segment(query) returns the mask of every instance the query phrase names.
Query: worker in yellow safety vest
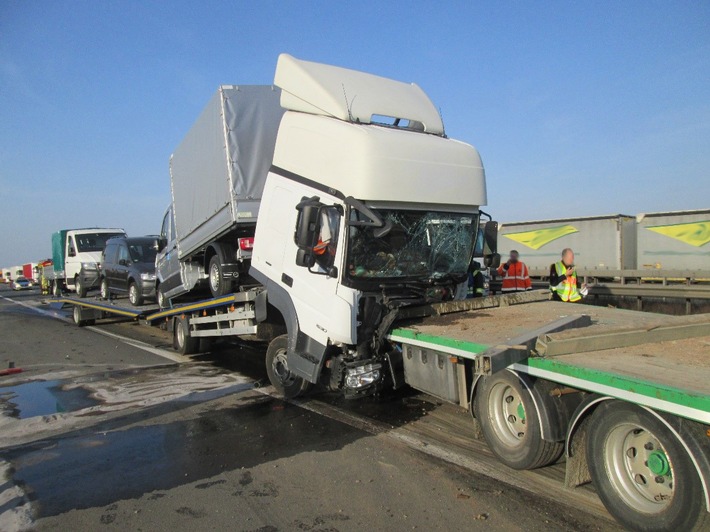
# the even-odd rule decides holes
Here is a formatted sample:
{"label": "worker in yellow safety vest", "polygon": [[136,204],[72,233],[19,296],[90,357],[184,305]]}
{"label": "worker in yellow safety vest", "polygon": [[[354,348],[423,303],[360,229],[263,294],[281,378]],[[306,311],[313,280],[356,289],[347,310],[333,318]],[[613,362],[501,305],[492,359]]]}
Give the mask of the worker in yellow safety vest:
{"label": "worker in yellow safety vest", "polygon": [[580,302],[587,292],[586,284],[580,284],[577,275],[574,264],[574,254],[573,250],[569,248],[565,248],[562,252],[561,260],[551,265],[550,270],[550,290],[554,300],[566,302]]}

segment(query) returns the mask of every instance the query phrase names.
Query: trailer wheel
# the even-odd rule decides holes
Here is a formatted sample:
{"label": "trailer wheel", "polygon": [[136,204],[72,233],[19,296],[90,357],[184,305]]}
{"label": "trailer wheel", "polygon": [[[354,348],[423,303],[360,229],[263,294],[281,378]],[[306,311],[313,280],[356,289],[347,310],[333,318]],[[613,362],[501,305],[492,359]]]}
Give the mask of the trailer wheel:
{"label": "trailer wheel", "polygon": [[140,306],[144,303],[142,295],[136,282],[132,281],[129,285],[128,295],[130,303],[134,306]]}
{"label": "trailer wheel", "polygon": [[96,324],[94,319],[83,319],[81,307],[78,305],[73,306],[73,320],[76,325],[80,327],[88,326]]}
{"label": "trailer wheel", "polygon": [[661,421],[642,408],[619,401],[606,401],[597,408],[590,422],[587,444],[587,458],[593,483],[600,498],[609,512],[623,525],[633,530],[655,531],[670,530],[703,530],[710,522],[710,516],[705,508],[702,488],[699,477],[689,457],[678,440],[670,434]]}
{"label": "trailer wheel", "polygon": [[175,350],[184,355],[188,355],[196,353],[199,347],[199,338],[193,337],[190,335],[189,326],[189,318],[185,316],[182,316],[175,319],[173,346]]}
{"label": "trailer wheel", "polygon": [[266,367],[268,376],[271,383],[277,391],[280,394],[287,398],[294,398],[306,392],[310,387],[310,383],[304,379],[291,373],[288,368],[288,335],[283,335],[277,337],[271,341],[268,347],[266,355]]}
{"label": "trailer wheel", "polygon": [[85,286],[81,283],[81,279],[79,275],[77,275],[74,279],[75,285],[75,289],[76,293],[79,298],[84,298],[87,294],[87,290]]}
{"label": "trailer wheel", "polygon": [[109,287],[108,282],[106,278],[101,279],[100,290],[100,294],[101,298],[105,300],[109,300],[111,296],[111,293]]}
{"label": "trailer wheel", "polygon": [[219,255],[214,255],[210,260],[208,272],[209,272],[209,282],[210,290],[214,298],[231,293],[231,281],[225,280],[223,273],[223,269]]}
{"label": "trailer wheel", "polygon": [[542,440],[539,418],[531,396],[515,374],[508,371],[503,371],[494,375],[485,377],[475,397],[474,408],[475,415],[480,424],[485,439],[490,449],[503,463],[515,469],[534,469],[553,463],[562,455],[563,443]]}

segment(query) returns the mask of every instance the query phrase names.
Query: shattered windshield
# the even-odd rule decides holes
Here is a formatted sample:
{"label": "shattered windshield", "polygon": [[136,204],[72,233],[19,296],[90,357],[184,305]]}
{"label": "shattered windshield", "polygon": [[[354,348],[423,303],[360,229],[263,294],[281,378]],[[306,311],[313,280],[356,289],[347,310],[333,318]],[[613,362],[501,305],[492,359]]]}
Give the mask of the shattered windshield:
{"label": "shattered windshield", "polygon": [[[392,225],[391,229],[384,237],[376,238],[372,227],[349,227],[348,267],[351,277],[362,278],[423,277],[436,279],[450,275],[459,276],[466,273],[471,257],[474,240],[474,231],[477,225],[477,215],[421,211],[377,210],[381,217]],[[352,216],[357,217],[357,212],[353,211]]]}

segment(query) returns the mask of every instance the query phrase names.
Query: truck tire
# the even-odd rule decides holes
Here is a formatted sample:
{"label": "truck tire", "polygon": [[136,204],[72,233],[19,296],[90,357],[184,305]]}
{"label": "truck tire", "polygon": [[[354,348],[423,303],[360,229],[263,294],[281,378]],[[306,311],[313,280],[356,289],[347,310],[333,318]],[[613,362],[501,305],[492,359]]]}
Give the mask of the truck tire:
{"label": "truck tire", "polygon": [[510,467],[518,470],[539,468],[554,462],[561,456],[564,447],[563,442],[550,442],[542,439],[539,418],[530,393],[515,374],[509,371],[502,371],[491,376],[484,376],[474,399],[474,412],[490,450],[504,463]]}
{"label": "truck tire", "polygon": [[62,296],[62,292],[60,283],[57,279],[56,281],[52,282],[51,290],[54,297],[60,297]]}
{"label": "truck tire", "polygon": [[268,347],[266,355],[266,367],[268,376],[271,383],[279,394],[289,399],[295,398],[304,393],[310,388],[310,383],[302,378],[294,375],[288,369],[287,353],[288,351],[288,335],[283,335],[277,337],[271,341]]}
{"label": "truck tire", "polygon": [[79,275],[77,275],[74,279],[75,285],[75,289],[76,293],[79,298],[84,298],[87,294],[87,290],[85,286],[81,283],[81,279]]}
{"label": "truck tire", "polygon": [[219,297],[228,294],[232,292],[232,281],[224,278],[223,273],[223,269],[219,255],[214,255],[211,259],[209,264],[208,273],[210,290],[213,297]]}
{"label": "truck tire", "polygon": [[73,307],[73,320],[76,325],[80,327],[89,326],[95,324],[95,320],[91,319],[83,319],[82,317],[81,308],[78,304]]}
{"label": "truck tire", "polygon": [[132,305],[137,307],[142,305],[144,301],[140,289],[135,281],[131,281],[129,285],[128,294],[129,300]]}
{"label": "truck tire", "polygon": [[590,421],[586,453],[592,480],[598,495],[609,512],[624,526],[631,530],[655,531],[674,530],[707,530],[710,523],[710,516],[705,508],[702,485],[690,458],[681,444],[655,416],[638,406],[610,399],[598,407]]}
{"label": "truck tire", "polygon": [[108,282],[106,278],[102,278],[100,286],[100,295],[102,299],[106,300],[110,300],[111,296],[111,293],[109,287]]}
{"label": "truck tire", "polygon": [[185,316],[180,316],[175,319],[173,341],[173,346],[175,350],[184,355],[188,355],[196,353],[199,348],[199,338],[193,337],[190,335],[189,326],[189,318]]}

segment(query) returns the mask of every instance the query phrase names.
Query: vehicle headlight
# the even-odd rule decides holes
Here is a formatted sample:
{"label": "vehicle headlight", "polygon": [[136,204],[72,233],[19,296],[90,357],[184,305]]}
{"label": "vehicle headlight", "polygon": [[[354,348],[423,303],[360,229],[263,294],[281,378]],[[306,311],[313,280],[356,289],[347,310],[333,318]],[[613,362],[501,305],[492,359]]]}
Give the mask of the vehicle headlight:
{"label": "vehicle headlight", "polygon": [[380,378],[380,364],[366,364],[366,365],[350,368],[347,369],[345,383],[346,387],[351,388],[361,388],[376,383]]}
{"label": "vehicle headlight", "polygon": [[82,269],[87,270],[97,270],[97,263],[93,262],[82,262],[81,265]]}
{"label": "vehicle headlight", "polygon": [[156,277],[155,273],[141,273],[141,279],[144,281],[153,281],[157,278]]}

